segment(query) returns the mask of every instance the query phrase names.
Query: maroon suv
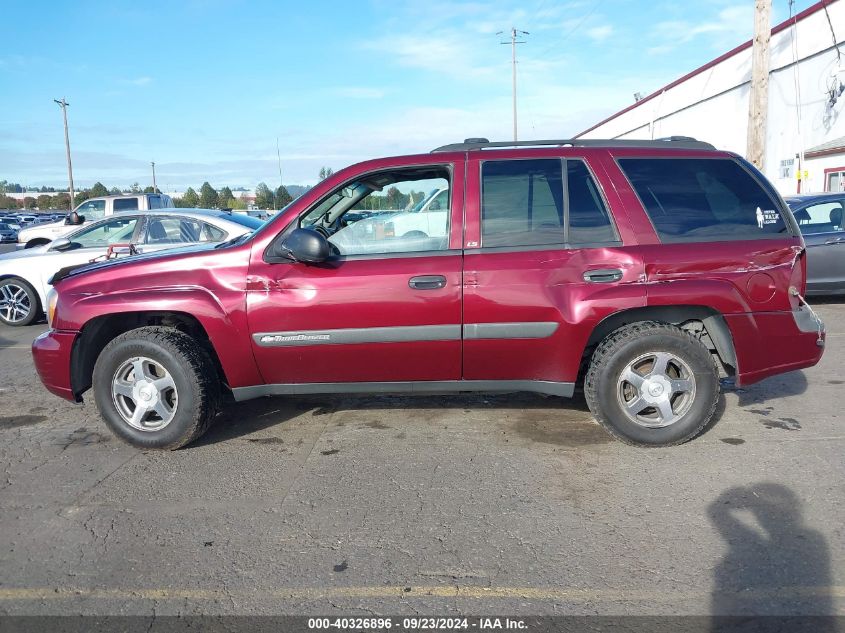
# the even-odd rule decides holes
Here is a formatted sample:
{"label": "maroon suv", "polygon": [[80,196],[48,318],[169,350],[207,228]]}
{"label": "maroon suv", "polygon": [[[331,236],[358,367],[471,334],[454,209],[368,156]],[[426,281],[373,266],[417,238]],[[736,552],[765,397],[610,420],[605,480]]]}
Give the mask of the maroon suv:
{"label": "maroon suv", "polygon": [[494,144],[478,138],[423,154],[373,160],[346,168],[307,192],[252,235],[219,244],[95,264],[56,274],[48,300],[50,330],[35,340],[32,350],[40,377],[51,392],[75,402],[92,386],[97,406],[111,430],[138,447],[176,449],[201,436],[216,415],[225,389],[238,401],[268,395],[340,393],[427,393],[522,390],[569,397],[581,383],[591,412],[612,435],[631,444],[666,447],[694,438],[714,416],[722,375],[743,386],[773,375],[817,364],[824,347],[824,327],[803,302],[806,264],[802,239],[791,212],[760,173],[740,157],[687,137],[652,141],[550,141]]}

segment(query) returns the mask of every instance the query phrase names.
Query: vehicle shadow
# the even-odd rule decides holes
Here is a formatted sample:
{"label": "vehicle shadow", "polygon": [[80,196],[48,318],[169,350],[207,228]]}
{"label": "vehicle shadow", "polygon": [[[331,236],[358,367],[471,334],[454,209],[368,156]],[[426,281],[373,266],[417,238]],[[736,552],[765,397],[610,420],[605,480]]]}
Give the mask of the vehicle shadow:
{"label": "vehicle shadow", "polygon": [[739,406],[743,407],[751,405],[757,405],[765,403],[770,400],[803,394],[808,387],[808,382],[803,369],[771,377],[750,386],[739,388],[728,385],[723,385],[723,392],[737,394],[739,401]]}
{"label": "vehicle shadow", "polygon": [[[747,486],[727,489],[707,507],[709,519],[726,543],[728,550],[714,571],[710,610],[713,620],[712,631],[732,630],[717,616],[805,616],[833,615],[829,550],[824,535],[804,523],[800,500],[792,490],[778,483],[765,482]],[[813,631],[836,631],[835,620],[813,621]]]}
{"label": "vehicle shadow", "polygon": [[[593,419],[583,396],[578,394],[569,399],[523,392],[507,393],[475,393],[438,395],[378,395],[294,396],[267,397],[240,403],[229,400],[209,431],[188,447],[208,445],[241,437],[281,424],[310,411],[312,416],[318,417],[344,411],[453,410],[494,412],[498,410],[549,411],[548,423],[560,422],[560,435],[566,435],[568,428],[574,434],[584,433],[584,423],[596,425],[597,431],[604,432]],[[714,417],[698,436],[707,433],[723,416],[726,406],[724,395],[720,396]],[[539,421],[538,415],[531,418]]]}

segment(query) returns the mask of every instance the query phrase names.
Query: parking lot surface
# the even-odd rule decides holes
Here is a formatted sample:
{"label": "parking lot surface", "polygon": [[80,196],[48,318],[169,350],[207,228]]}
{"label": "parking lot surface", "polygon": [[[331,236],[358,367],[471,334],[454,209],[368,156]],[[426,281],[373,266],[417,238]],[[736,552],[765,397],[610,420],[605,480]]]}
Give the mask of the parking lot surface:
{"label": "parking lot surface", "polygon": [[108,433],[89,397],[82,406],[60,401],[40,387],[28,347],[45,325],[0,330],[0,613],[21,614],[401,614],[499,613],[520,614],[845,614],[845,475],[843,413],[845,382],[845,302],[814,302],[829,327],[828,348],[820,366],[723,394],[715,425],[691,443],[668,449],[637,449],[613,441],[591,419],[582,402],[520,394],[431,397],[312,397],[264,399],[228,407],[211,431],[197,443],[173,453],[137,451]]}

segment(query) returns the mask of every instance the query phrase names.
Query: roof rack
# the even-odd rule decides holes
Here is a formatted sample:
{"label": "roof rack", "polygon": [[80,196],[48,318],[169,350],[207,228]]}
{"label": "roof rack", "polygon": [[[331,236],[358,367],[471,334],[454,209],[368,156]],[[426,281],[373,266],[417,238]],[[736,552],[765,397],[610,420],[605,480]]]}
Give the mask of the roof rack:
{"label": "roof rack", "polygon": [[432,153],[456,151],[466,151],[499,148],[548,146],[595,147],[663,148],[668,147],[683,149],[695,149],[712,150],[716,149],[712,144],[686,136],[670,136],[651,140],[627,139],[569,139],[492,142],[485,138],[468,138],[462,143],[447,144],[432,150]]}

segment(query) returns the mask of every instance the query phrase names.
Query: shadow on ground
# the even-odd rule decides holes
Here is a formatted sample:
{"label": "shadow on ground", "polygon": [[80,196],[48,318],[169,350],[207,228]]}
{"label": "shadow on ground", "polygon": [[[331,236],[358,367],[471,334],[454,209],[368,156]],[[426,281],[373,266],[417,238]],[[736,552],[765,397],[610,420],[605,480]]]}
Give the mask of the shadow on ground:
{"label": "shadow on ground", "polygon": [[[708,516],[724,540],[728,550],[715,569],[710,612],[713,616],[810,615],[833,615],[830,562],[827,542],[822,534],[804,523],[801,501],[793,491],[781,484],[765,482],[726,490],[708,506]],[[834,631],[822,621],[815,626],[816,631]]]}

